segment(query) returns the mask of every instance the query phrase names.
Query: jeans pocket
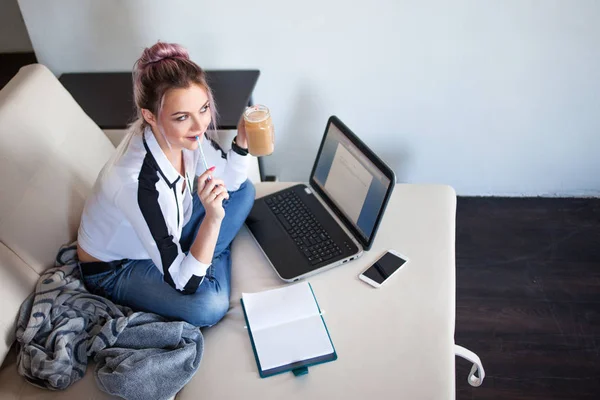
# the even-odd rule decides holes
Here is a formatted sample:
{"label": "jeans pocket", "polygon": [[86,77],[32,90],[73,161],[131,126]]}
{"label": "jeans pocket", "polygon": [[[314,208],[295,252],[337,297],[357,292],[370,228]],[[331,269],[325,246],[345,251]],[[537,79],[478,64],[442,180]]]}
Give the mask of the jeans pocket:
{"label": "jeans pocket", "polygon": [[112,291],[110,283],[116,274],[114,270],[112,271],[102,272],[97,274],[84,276],[83,281],[86,288],[90,293],[104,297],[108,297]]}

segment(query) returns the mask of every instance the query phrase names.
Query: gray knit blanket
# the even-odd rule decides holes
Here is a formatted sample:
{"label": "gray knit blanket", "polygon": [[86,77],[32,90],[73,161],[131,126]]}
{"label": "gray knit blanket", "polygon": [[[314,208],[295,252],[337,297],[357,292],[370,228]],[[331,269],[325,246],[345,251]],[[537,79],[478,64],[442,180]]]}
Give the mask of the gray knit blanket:
{"label": "gray knit blanket", "polygon": [[56,267],[49,269],[41,275],[35,290],[22,305],[19,313],[16,336],[18,343],[18,372],[31,383],[39,387],[56,390],[65,389],[83,377],[90,357],[96,362],[95,375],[100,389],[107,393],[127,399],[167,399],[178,393],[193,376],[200,364],[204,344],[200,329],[185,322],[171,322],[155,314],[133,311],[87,291],[81,281],[76,256],[76,247],[72,244],[61,249],[57,257]]}

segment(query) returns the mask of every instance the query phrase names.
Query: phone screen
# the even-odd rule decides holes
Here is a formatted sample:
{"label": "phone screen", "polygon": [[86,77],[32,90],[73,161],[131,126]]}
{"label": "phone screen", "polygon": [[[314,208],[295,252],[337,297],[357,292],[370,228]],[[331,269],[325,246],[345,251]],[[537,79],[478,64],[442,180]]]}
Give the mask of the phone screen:
{"label": "phone screen", "polygon": [[407,261],[389,252],[388,252],[362,274],[381,285],[389,276],[390,276],[402,266]]}

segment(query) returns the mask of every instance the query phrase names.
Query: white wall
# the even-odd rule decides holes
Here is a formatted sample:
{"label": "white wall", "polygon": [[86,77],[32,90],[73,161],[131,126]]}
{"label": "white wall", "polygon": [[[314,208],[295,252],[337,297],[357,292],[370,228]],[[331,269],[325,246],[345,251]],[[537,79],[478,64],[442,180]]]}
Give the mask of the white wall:
{"label": "white wall", "polygon": [[33,50],[25,25],[21,16],[17,0],[0,0],[0,53],[19,52],[30,52]]}
{"label": "white wall", "polygon": [[259,68],[261,72],[254,99],[271,107],[277,129],[276,153],[266,160],[267,174],[275,173],[283,180],[306,180],[328,116],[335,113],[395,169],[400,182],[451,184],[461,195],[600,195],[600,1],[592,0],[454,0],[372,0],[353,6],[345,0],[263,1],[221,1],[65,0],[61,1],[19,0],[38,59],[58,74],[69,71],[129,71],[142,49],[158,40],[179,42],[188,47],[194,60],[207,69],[226,68]]}

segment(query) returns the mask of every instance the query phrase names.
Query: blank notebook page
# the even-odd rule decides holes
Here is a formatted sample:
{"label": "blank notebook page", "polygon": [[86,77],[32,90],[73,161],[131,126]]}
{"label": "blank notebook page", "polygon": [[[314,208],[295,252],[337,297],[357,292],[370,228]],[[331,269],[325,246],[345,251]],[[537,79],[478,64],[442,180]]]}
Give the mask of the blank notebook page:
{"label": "blank notebook page", "polygon": [[307,282],[262,292],[249,294],[243,292],[242,296],[256,351],[263,371],[320,356],[330,354],[334,351],[311,289]]}

